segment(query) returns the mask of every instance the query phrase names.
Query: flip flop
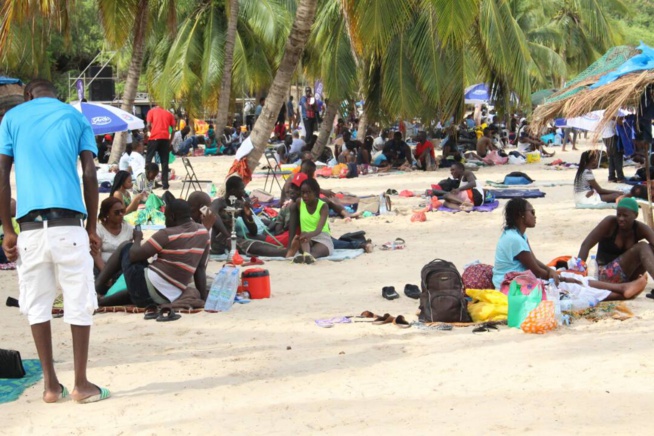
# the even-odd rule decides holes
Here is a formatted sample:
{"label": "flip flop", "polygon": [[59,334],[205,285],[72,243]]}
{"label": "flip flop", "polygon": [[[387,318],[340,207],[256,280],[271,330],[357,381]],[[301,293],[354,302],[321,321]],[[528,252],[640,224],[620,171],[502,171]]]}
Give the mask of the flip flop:
{"label": "flip flop", "polygon": [[472,330],[473,335],[475,333],[489,332],[492,330],[499,332],[499,330],[497,326],[493,323],[487,322]]}
{"label": "flip flop", "polygon": [[61,392],[60,392],[58,397],[56,401],[54,402],[59,402],[60,400],[67,399],[69,396],[69,392],[66,387],[61,384],[59,384],[61,388]]}
{"label": "flip flop", "polygon": [[304,263],[307,264],[312,264],[316,262],[316,259],[309,253],[304,253]]}
{"label": "flip flop", "polygon": [[264,265],[264,261],[258,258],[259,257],[252,256],[249,261],[243,264],[243,266],[249,266],[260,265]]}
{"label": "flip flop", "polygon": [[379,316],[373,320],[372,324],[376,325],[380,325],[388,323],[393,321],[394,318],[388,313],[385,314],[381,316]]}
{"label": "flip flop", "polygon": [[292,259],[292,261],[293,263],[298,264],[304,264],[305,262],[305,258],[303,254],[299,253]]}
{"label": "flip flop", "polygon": [[357,317],[359,318],[378,318],[379,316],[370,311],[367,311],[367,310],[363,312]]}
{"label": "flip flop", "polygon": [[157,322],[168,322],[177,320],[182,317],[181,316],[180,314],[176,313],[173,309],[169,308],[162,308],[159,313],[158,317],[156,319]]}
{"label": "flip flop", "polygon": [[410,328],[411,324],[407,321],[403,315],[401,315],[396,317],[393,321],[393,324],[398,327],[401,328]]}
{"label": "flip flop", "polygon": [[144,319],[147,320],[157,319],[159,315],[159,309],[157,305],[150,305],[145,308],[144,317]]}
{"label": "flip flop", "polygon": [[397,195],[399,194],[397,190],[390,188],[388,189],[387,189],[385,193],[389,195]]}
{"label": "flip flop", "polygon": [[109,390],[105,388],[98,387],[97,385],[93,385],[101,392],[99,394],[93,395],[84,399],[75,401],[79,404],[87,404],[101,401],[110,398],[111,394]]}

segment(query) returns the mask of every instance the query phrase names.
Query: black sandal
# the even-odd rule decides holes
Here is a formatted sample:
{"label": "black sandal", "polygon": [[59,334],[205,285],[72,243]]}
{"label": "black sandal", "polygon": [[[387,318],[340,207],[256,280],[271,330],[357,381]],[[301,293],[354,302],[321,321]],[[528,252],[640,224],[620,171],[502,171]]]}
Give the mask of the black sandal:
{"label": "black sandal", "polygon": [[474,329],[473,329],[472,333],[491,332],[489,331],[493,330],[500,332],[496,324],[491,322],[486,322],[479,326]]}
{"label": "black sandal", "polygon": [[157,319],[159,315],[159,309],[157,305],[150,305],[145,308],[144,317],[144,319],[147,320]]}
{"label": "black sandal", "polygon": [[166,322],[178,320],[181,316],[180,314],[176,313],[173,309],[169,308],[162,308],[159,313],[158,317],[156,319],[157,322]]}

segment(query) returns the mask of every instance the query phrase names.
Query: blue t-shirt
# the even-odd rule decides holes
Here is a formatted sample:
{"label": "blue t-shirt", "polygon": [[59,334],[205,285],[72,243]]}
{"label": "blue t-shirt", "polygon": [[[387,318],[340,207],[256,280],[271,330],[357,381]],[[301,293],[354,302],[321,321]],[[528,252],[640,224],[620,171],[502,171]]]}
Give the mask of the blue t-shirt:
{"label": "blue t-shirt", "polygon": [[90,151],[97,156],[97,147],[91,126],[85,117],[70,105],[61,102],[56,99],[41,97],[19,105],[7,112],[0,126],[0,154],[14,157],[17,197],[17,219],[33,210],[53,208],[63,208],[77,211],[86,214],[77,167],[78,156],[84,151]]}
{"label": "blue t-shirt", "polygon": [[526,234],[521,234],[517,229],[508,229],[503,232],[497,244],[495,256],[495,263],[493,269],[493,283],[496,289],[500,289],[500,287],[505,275],[510,272],[521,272],[528,269],[515,257],[522,252],[527,252],[531,251],[528,242]]}

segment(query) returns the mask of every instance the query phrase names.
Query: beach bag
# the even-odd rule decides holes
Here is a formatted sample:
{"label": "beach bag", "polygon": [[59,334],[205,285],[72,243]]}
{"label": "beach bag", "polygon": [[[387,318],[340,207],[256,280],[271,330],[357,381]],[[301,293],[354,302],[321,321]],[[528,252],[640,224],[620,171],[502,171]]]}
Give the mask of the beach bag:
{"label": "beach bag", "polygon": [[462,279],[465,289],[493,289],[494,287],[492,280],[493,274],[493,266],[484,264],[474,264],[465,269],[462,275]]}
{"label": "beach bag", "polygon": [[22,378],[26,375],[20,353],[14,350],[10,350],[0,349],[0,378],[6,378],[15,379]]}
{"label": "beach bag", "polygon": [[508,300],[507,296],[496,290],[490,289],[474,289],[466,288],[466,294],[472,298],[473,302],[469,303],[467,307],[473,321],[474,322],[503,321],[507,320],[508,312]]}
{"label": "beach bag", "polygon": [[423,267],[421,271],[421,290],[419,319],[424,322],[472,322],[467,307],[462,279],[455,265],[451,262],[440,259],[435,259]]}
{"label": "beach bag", "polygon": [[541,288],[536,288],[528,294],[524,294],[520,284],[516,281],[512,281],[508,295],[508,317],[507,322],[509,327],[520,328],[523,322],[532,310],[536,309],[542,300],[542,292]]}
{"label": "beach bag", "polygon": [[459,187],[461,181],[449,178],[447,179],[442,180],[437,184],[439,185],[441,190],[444,191],[449,192]]}
{"label": "beach bag", "polygon": [[532,310],[521,324],[521,328],[525,333],[538,334],[542,334],[556,329],[557,325],[554,304],[552,301],[542,301],[536,309]]}
{"label": "beach bag", "polygon": [[378,196],[374,195],[370,196],[360,197],[359,200],[356,211],[357,213],[370,212],[374,214],[378,214],[380,209],[380,200]]}

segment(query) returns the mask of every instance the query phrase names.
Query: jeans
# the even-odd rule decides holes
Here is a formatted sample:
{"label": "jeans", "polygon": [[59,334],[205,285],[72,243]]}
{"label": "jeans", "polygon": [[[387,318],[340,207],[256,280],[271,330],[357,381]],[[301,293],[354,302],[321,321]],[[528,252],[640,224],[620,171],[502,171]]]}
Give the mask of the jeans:
{"label": "jeans", "polygon": [[303,118],[304,126],[306,131],[305,142],[309,142],[312,136],[315,129],[316,119],[314,118]]}
{"label": "jeans", "polygon": [[332,241],[333,243],[334,249],[357,249],[361,248],[362,241],[345,241],[338,239],[336,239],[332,237]]}
{"label": "jeans", "polygon": [[138,307],[146,307],[154,302],[148,291],[145,275],[148,264],[147,260],[139,262],[131,263],[129,256],[129,252],[133,244],[129,243],[124,246],[121,252],[121,262],[122,270],[130,297],[133,303]]}
{"label": "jeans", "polygon": [[169,139],[158,139],[149,141],[147,151],[146,160],[146,164],[151,163],[156,153],[158,153],[161,164],[162,183],[164,190],[169,188],[168,178],[169,170],[169,161],[170,143]]}
{"label": "jeans", "polygon": [[620,180],[624,180],[623,165],[623,155],[622,151],[618,149],[618,136],[614,136],[610,138],[603,138],[603,141],[606,147],[609,166],[609,172],[608,176],[610,181]]}

